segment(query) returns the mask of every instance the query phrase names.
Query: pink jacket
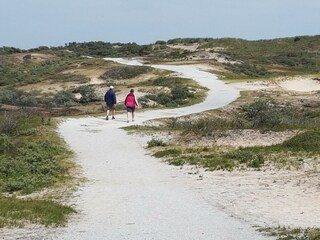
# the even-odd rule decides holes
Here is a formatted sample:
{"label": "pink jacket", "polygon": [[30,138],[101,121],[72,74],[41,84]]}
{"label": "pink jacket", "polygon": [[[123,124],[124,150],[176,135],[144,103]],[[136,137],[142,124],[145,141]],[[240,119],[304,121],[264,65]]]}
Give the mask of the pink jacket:
{"label": "pink jacket", "polygon": [[134,94],[133,93],[129,93],[126,97],[125,102],[126,107],[133,107],[138,106],[138,103]]}

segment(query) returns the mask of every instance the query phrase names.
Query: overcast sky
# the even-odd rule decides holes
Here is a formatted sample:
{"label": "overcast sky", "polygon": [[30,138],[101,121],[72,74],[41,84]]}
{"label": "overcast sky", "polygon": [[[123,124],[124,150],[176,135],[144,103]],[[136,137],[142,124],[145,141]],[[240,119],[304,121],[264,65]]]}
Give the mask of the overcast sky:
{"label": "overcast sky", "polygon": [[12,46],[22,48],[29,48],[41,46],[61,46],[68,42],[101,41],[145,44],[152,43],[158,40],[166,40],[181,37],[211,37],[215,38],[228,37],[237,37],[247,39],[267,39],[281,37],[303,35],[320,35],[320,0],[183,0],[53,0],[0,0],[0,46]]}

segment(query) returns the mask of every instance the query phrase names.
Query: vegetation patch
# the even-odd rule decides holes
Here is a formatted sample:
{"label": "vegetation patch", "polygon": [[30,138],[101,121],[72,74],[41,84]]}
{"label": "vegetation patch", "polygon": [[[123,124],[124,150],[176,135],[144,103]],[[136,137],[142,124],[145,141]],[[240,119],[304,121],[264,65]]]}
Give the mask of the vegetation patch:
{"label": "vegetation patch", "polygon": [[159,146],[167,146],[167,145],[163,140],[159,139],[153,139],[147,142],[147,147],[149,148]]}
{"label": "vegetation patch", "polygon": [[177,149],[168,149],[160,151],[159,151],[153,154],[153,156],[159,158],[172,156],[176,156],[182,153],[182,151]]}
{"label": "vegetation patch", "polygon": [[75,212],[69,207],[65,207],[52,201],[46,201],[39,199],[31,199],[27,200],[21,199],[17,199],[4,196],[30,194],[58,184],[63,183],[71,179],[70,170],[74,167],[72,163],[66,159],[71,157],[71,152],[65,148],[64,144],[53,129],[53,123],[49,118],[46,120],[35,113],[22,110],[17,112],[13,112],[1,113],[0,118],[0,213],[0,226],[21,226],[25,223],[38,223],[46,225],[60,225],[65,223],[68,214]]}
{"label": "vegetation patch", "polygon": [[22,227],[26,224],[41,224],[45,226],[64,226],[67,221],[67,216],[72,213],[75,213],[75,210],[70,207],[61,205],[56,203],[52,201],[44,200],[25,200],[19,199],[12,197],[0,197],[0,228],[8,226]]}
{"label": "vegetation patch", "polygon": [[304,229],[298,228],[291,228],[279,227],[277,228],[260,228],[259,231],[265,233],[270,236],[274,237],[278,240],[316,240],[320,239],[320,229],[318,228],[308,228]]}
{"label": "vegetation patch", "polygon": [[[320,150],[320,134],[318,113],[320,109],[314,108],[312,112],[295,107],[286,103],[280,104],[272,99],[260,99],[250,103],[244,104],[227,117],[222,114],[218,114],[212,117],[197,118],[191,121],[189,118],[172,118],[164,122],[165,126],[161,126],[161,130],[174,131],[181,134],[182,139],[192,137],[192,139],[200,139],[204,138],[209,139],[218,138],[225,134],[229,134],[225,130],[244,129],[256,129],[262,131],[281,131],[284,129],[297,129],[301,131],[295,136],[281,143],[268,146],[242,147],[238,148],[230,147],[208,147],[204,150],[197,147],[192,147],[182,150],[177,151],[174,149],[157,150],[154,156],[159,157],[164,157],[169,164],[178,165],[188,164],[202,166],[211,170],[218,170],[222,169],[229,170],[235,169],[250,168],[259,170],[265,166],[271,165],[283,168],[292,167],[299,168],[303,162],[303,157],[319,156]],[[159,127],[153,127],[157,131]],[[148,127],[149,132],[152,127]]]}
{"label": "vegetation patch", "polygon": [[157,91],[157,93],[151,93],[147,94],[139,99],[142,106],[147,107],[149,101],[154,102],[161,106],[173,108],[171,107],[179,107],[194,104],[203,101],[205,94],[204,92],[200,90],[202,88],[199,86],[192,86],[195,84],[185,79],[165,77],[161,77],[141,84],[143,86],[147,84],[153,86],[158,86],[163,88]]}
{"label": "vegetation patch", "polygon": [[109,79],[128,79],[136,77],[140,75],[145,74],[153,70],[152,69],[151,67],[143,66],[121,66],[119,67],[114,67],[110,69],[102,75],[101,74],[100,78],[108,80]]}

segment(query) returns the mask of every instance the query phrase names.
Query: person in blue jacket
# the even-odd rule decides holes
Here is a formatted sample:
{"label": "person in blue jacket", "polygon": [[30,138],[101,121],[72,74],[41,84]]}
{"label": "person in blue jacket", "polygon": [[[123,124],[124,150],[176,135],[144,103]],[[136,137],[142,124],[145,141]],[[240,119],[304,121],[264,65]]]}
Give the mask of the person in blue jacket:
{"label": "person in blue jacket", "polygon": [[115,119],[115,114],[116,100],[116,95],[113,89],[115,88],[112,86],[110,86],[109,90],[105,93],[104,100],[106,102],[107,108],[107,113],[106,120],[109,120],[109,114],[111,111],[112,119]]}

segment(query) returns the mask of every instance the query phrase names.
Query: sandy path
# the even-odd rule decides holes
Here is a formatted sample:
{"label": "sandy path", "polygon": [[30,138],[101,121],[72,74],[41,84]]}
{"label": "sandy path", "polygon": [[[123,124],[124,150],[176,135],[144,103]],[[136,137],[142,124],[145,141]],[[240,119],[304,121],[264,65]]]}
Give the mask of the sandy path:
{"label": "sandy path", "polygon": [[[181,172],[178,168],[167,165],[148,155],[141,140],[136,136],[129,135],[119,128],[129,124],[125,122],[126,115],[117,115],[115,121],[107,121],[102,118],[96,118],[68,119],[60,125],[59,130],[62,136],[70,146],[77,154],[77,163],[81,165],[85,176],[88,180],[78,191],[74,200],[75,207],[79,212],[70,222],[67,227],[39,233],[29,234],[31,239],[108,239],[112,240],[133,239],[141,240],[146,239],[172,240],[177,239],[219,239],[267,239],[260,235],[248,224],[238,219],[231,217],[217,208],[218,203],[209,202],[181,176]],[[202,103],[193,106],[177,109],[145,112],[137,114],[136,125],[146,120],[161,117],[178,116],[220,107],[229,103],[238,97],[239,92],[218,81],[214,75],[199,70],[191,66],[153,66],[158,68],[174,70],[180,72],[183,76],[196,79],[200,84],[210,89],[208,98]]]}

